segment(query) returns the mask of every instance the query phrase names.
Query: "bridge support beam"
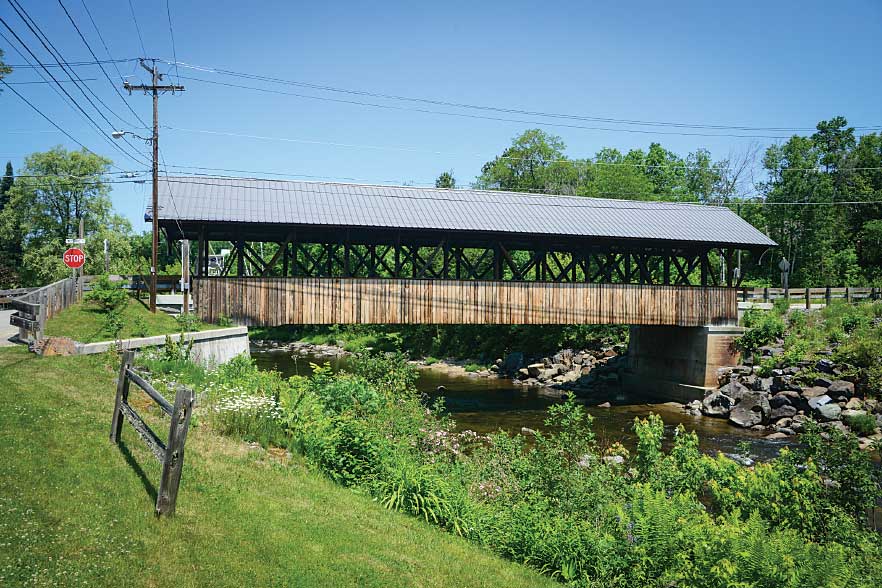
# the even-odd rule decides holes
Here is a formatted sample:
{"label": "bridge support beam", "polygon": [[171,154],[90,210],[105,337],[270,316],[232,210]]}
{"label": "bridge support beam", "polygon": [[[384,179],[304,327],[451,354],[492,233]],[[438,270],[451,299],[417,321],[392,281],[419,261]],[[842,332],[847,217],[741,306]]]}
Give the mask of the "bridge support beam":
{"label": "bridge support beam", "polygon": [[717,386],[717,372],[719,368],[738,364],[741,357],[733,343],[744,333],[744,328],[736,326],[677,327],[673,326],[633,326],[630,330],[630,338],[627,366],[621,375],[622,388],[625,392],[668,401],[685,402],[703,398],[706,391]]}

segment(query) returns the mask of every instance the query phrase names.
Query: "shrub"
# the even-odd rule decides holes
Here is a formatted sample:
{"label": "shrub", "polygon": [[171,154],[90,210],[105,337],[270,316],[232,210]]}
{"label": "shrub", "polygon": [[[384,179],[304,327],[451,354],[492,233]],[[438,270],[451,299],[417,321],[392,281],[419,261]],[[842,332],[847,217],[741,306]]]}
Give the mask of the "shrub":
{"label": "shrub", "polygon": [[219,315],[217,321],[217,325],[225,328],[234,326],[233,320],[229,317],[224,315]]}
{"label": "shrub", "polygon": [[191,313],[183,313],[175,316],[175,320],[176,320],[180,329],[184,332],[198,331],[201,322],[195,314]]}
{"label": "shrub", "polygon": [[94,302],[99,306],[102,311],[107,312],[119,308],[127,301],[128,297],[127,293],[121,287],[121,285],[111,282],[107,275],[102,275],[89,283],[90,291],[86,292],[84,299],[90,302]]}
{"label": "shrub", "polygon": [[758,348],[771,342],[783,336],[785,328],[784,320],[778,314],[752,309],[744,315],[744,324],[749,330],[737,341],[737,345],[744,353],[751,353]]}
{"label": "shrub", "polygon": [[464,368],[466,372],[473,373],[480,371],[485,368],[483,368],[483,366],[477,363],[470,363],[472,362],[465,364]]}
{"label": "shrub", "polygon": [[137,337],[145,337],[149,333],[149,328],[143,316],[137,315],[132,320],[131,326],[132,334]]}
{"label": "shrub", "polygon": [[862,436],[872,435],[875,431],[876,427],[876,420],[874,416],[870,414],[856,414],[854,415],[850,415],[846,418],[846,422],[850,429],[855,433]]}
{"label": "shrub", "polygon": [[103,316],[102,327],[103,331],[109,334],[114,339],[118,339],[121,332],[125,326],[125,321],[121,312],[116,309],[110,309]]}

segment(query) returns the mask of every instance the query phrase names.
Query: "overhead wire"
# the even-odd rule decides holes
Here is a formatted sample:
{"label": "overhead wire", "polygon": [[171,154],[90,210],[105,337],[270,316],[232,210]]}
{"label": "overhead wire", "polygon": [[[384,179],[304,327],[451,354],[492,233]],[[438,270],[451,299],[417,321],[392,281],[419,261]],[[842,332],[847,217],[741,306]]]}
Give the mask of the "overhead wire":
{"label": "overhead wire", "polygon": [[[100,69],[115,92],[120,99],[141,124],[143,128],[147,128],[147,125],[140,117],[125,98],[104,68],[103,64],[99,64]],[[98,61],[98,58],[76,22],[64,4],[62,0],[58,0],[59,4],[82,41],[95,60]],[[123,120],[124,123],[134,126],[127,122]]]}
{"label": "overhead wire", "polygon": [[132,3],[132,0],[128,0],[132,18],[137,34],[142,52],[142,57],[146,58],[147,54],[144,44],[142,35],[140,27],[138,23],[134,7]]}
{"label": "overhead wire", "polygon": [[[779,127],[736,125],[723,125],[700,123],[689,123],[662,121],[653,121],[594,116],[568,114],[464,103],[435,99],[423,98],[345,88],[243,72],[209,66],[201,66],[177,62],[176,64],[187,68],[224,75],[326,91],[394,100],[429,104],[433,105],[540,117],[599,122],[640,126],[660,126],[682,128],[749,131],[805,132],[817,130],[809,127]],[[882,129],[882,125],[855,127],[861,129]]]}
{"label": "overhead wire", "polygon": [[[114,147],[120,148],[111,141],[100,127],[82,108],[70,95],[50,72],[46,68],[46,72],[56,84],[51,86],[56,93],[70,106],[80,111],[81,115],[89,122],[103,139]],[[77,144],[86,149],[85,145],[78,140],[74,139],[71,135],[38,109],[4,80],[0,80],[25,102],[40,114],[49,122]],[[2,17],[0,17],[0,22],[19,42],[26,51],[31,54],[38,63],[43,64],[41,62]],[[3,38],[23,59],[28,60],[26,56],[0,31],[0,38]],[[38,74],[43,78],[43,73],[38,70]],[[120,168],[115,164],[111,164],[115,167]],[[95,151],[88,150],[93,153]]]}
{"label": "overhead wire", "polygon": [[[61,54],[17,0],[7,0],[31,32],[50,55],[58,64],[63,66],[65,61]],[[116,149],[131,159],[141,164],[145,163],[139,160],[120,145],[109,139],[106,132],[90,117],[83,108],[67,91],[49,71],[45,70],[47,74],[55,80],[57,85],[89,120],[103,137]],[[74,85],[112,130],[114,126],[110,121],[89,97],[80,84],[75,83]],[[0,20],[19,42],[38,63],[42,62],[1,17]],[[113,114],[119,118],[105,103],[86,86],[85,86],[98,101]],[[62,70],[73,82],[75,78],[72,71],[62,66]],[[141,155],[134,146],[127,142],[129,146]]]}

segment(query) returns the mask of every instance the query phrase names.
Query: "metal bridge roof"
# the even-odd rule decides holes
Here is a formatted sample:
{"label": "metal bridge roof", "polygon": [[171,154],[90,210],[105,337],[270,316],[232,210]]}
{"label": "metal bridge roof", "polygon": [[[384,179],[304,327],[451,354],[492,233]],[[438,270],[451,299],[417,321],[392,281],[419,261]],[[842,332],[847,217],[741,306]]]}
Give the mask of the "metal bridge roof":
{"label": "metal bridge roof", "polygon": [[777,244],[728,208],[694,204],[621,200],[466,189],[445,189],[336,183],[225,178],[168,176],[159,180],[160,222],[187,222],[350,227],[504,233],[537,236],[628,239],[739,246],[758,248]]}

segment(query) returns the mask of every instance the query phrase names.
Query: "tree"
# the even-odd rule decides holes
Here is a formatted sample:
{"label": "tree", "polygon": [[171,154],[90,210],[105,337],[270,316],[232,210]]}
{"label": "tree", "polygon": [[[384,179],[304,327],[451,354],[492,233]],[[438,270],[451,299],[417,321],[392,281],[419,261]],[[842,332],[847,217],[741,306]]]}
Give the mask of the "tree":
{"label": "tree", "polygon": [[4,51],[0,48],[0,79],[3,79],[4,77],[12,72],[12,68],[5,64],[4,57]]}
{"label": "tree", "polygon": [[29,285],[44,284],[67,275],[67,270],[61,261],[64,239],[77,235],[80,218],[84,221],[87,254],[86,273],[103,273],[103,239],[105,235],[129,235],[131,228],[127,220],[113,213],[109,198],[109,186],[102,181],[102,176],[110,166],[110,160],[86,151],[68,151],[61,147],[56,147],[46,152],[35,153],[27,157],[10,193],[9,203],[0,215],[0,225],[6,237],[18,240],[21,245],[20,282]]}
{"label": "tree", "polygon": [[505,150],[503,154],[484,164],[481,175],[476,180],[476,187],[485,189],[564,194],[575,194],[579,181],[578,169],[564,154],[565,145],[560,137],[555,136],[538,129],[531,129],[514,138],[510,147]]}
{"label": "tree", "polygon": [[456,182],[452,170],[443,172],[435,181],[435,188],[441,188],[452,189],[456,187]]}

